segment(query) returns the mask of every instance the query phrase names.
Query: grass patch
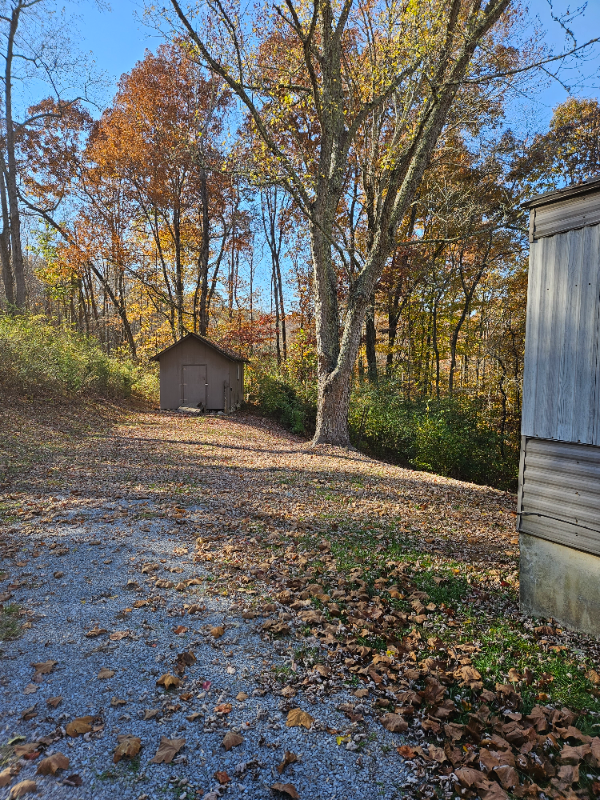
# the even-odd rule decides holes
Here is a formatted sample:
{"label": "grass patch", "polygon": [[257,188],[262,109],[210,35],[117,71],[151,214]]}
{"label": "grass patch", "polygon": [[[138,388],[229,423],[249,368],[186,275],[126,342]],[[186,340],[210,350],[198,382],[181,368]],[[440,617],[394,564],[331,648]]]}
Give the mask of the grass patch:
{"label": "grass patch", "polygon": [[10,604],[3,607],[0,605],[0,641],[6,641],[18,638],[20,632],[19,613],[20,609],[17,604]]}
{"label": "grass patch", "polygon": [[[600,713],[600,698],[594,694],[594,686],[586,677],[586,672],[593,665],[584,659],[578,659],[566,651],[555,652],[546,650],[522,626],[513,626],[502,620],[496,620],[477,633],[482,652],[473,657],[473,664],[490,683],[508,683],[508,672],[512,667],[522,676],[527,669],[531,673],[529,685],[527,681],[519,681],[516,688],[523,698],[524,710],[527,714],[534,705],[550,703],[558,707],[564,705],[573,710]],[[587,716],[580,720],[581,725],[587,724],[590,728],[596,721]],[[600,725],[588,733],[598,735]]]}

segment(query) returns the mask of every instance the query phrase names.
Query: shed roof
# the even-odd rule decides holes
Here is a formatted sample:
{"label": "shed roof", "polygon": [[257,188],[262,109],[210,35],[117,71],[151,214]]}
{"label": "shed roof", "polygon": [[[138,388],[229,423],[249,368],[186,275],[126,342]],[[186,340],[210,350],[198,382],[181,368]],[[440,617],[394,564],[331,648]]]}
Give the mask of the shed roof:
{"label": "shed roof", "polygon": [[594,192],[600,191],[600,176],[596,176],[576,185],[534,196],[534,197],[522,204],[524,208],[531,209],[587,194]]}
{"label": "shed roof", "polygon": [[157,362],[166,353],[190,338],[194,339],[207,346],[213,349],[231,361],[249,363],[247,359],[232,351],[213,342],[207,338],[195,333],[190,332],[173,344],[164,349],[149,359]]}

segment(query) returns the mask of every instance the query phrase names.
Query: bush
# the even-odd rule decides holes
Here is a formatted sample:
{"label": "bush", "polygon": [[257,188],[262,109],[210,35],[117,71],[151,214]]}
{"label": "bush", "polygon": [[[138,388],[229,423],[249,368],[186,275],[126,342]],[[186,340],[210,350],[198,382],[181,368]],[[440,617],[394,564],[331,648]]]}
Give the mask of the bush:
{"label": "bush", "polygon": [[88,393],[111,398],[126,398],[133,394],[154,400],[158,392],[158,382],[156,374],[127,359],[120,359],[105,355],[97,341],[66,328],[52,325],[44,316],[0,314],[0,384],[4,389],[35,397],[73,396]]}
{"label": "bush", "polygon": [[316,405],[307,398],[302,396],[299,387],[295,387],[288,382],[280,375],[274,374],[257,364],[252,364],[246,370],[247,391],[250,404],[258,406],[263,413],[274,418],[294,433],[299,434],[309,433],[314,427],[316,412]]}
{"label": "bush", "polygon": [[356,385],[352,395],[349,421],[353,443],[358,447],[376,456],[419,469],[450,477],[512,490],[516,489],[519,442],[503,442],[492,414],[476,400],[461,398],[447,398],[411,401],[404,398],[392,381],[377,385],[363,384]]}

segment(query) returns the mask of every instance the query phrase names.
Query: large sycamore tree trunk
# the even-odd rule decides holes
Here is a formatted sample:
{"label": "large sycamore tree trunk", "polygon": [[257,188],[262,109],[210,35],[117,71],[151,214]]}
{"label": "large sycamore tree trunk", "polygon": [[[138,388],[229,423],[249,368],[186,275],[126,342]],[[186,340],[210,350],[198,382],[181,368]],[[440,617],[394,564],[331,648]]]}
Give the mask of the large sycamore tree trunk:
{"label": "large sycamore tree trunk", "polygon": [[[475,51],[512,2],[507,0],[450,0],[437,0],[433,12],[430,0],[417,0],[409,7],[398,0],[391,0],[384,22],[375,8],[369,23],[378,30],[358,44],[351,44],[370,11],[355,0],[308,0],[284,0],[284,6],[276,6],[271,29],[261,21],[262,44],[246,34],[254,27],[220,0],[205,0],[210,23],[203,26],[201,16],[185,12],[179,0],[171,0],[177,36],[188,38],[190,56],[220,77],[247,108],[253,132],[272,161],[267,167],[278,170],[277,178],[307,219],[311,240],[318,360],[318,410],[314,444],[350,445],[348,418],[351,379],[358,352],[367,306],[387,261],[397,244],[396,231],[410,208],[459,90],[478,70],[474,60]],[[338,275],[333,253],[340,246],[337,226],[351,165],[358,162],[373,199],[374,218],[369,221],[369,241],[358,275],[353,279],[341,318],[338,297]],[[290,110],[296,102],[306,107],[318,133],[306,147],[305,116],[299,113],[296,126]],[[355,88],[369,69],[373,70],[373,88],[369,96]],[[424,30],[412,39],[415,19],[432,19],[426,40]],[[367,145],[375,119],[386,117],[387,133],[376,132]],[[299,70],[295,60],[285,61],[291,51],[303,65]]]}

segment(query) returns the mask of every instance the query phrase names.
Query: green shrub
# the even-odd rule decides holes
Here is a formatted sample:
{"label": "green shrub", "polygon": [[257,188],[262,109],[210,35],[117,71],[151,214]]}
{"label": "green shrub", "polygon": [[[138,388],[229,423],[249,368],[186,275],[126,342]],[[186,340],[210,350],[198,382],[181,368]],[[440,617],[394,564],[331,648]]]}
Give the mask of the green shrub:
{"label": "green shrub", "polygon": [[73,396],[85,393],[114,398],[125,398],[134,394],[150,399],[156,399],[158,383],[156,373],[129,360],[112,357],[105,354],[96,340],[77,333],[68,328],[52,325],[45,316],[0,314],[0,384],[4,389],[35,397]]}
{"label": "green shrub", "polygon": [[476,400],[465,398],[452,398],[407,400],[392,381],[382,381],[379,385],[357,384],[353,389],[349,419],[352,440],[355,446],[377,456],[408,466],[446,476],[510,490],[516,489],[519,441],[503,441],[492,413]]}
{"label": "green shrub", "polygon": [[247,390],[249,402],[253,405],[258,406],[263,413],[279,421],[288,429],[297,434],[309,433],[314,427],[314,422],[316,414],[316,406],[308,399],[302,397],[298,388],[291,385],[281,375],[270,373],[264,366],[253,364],[246,369]]}

